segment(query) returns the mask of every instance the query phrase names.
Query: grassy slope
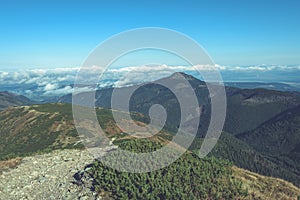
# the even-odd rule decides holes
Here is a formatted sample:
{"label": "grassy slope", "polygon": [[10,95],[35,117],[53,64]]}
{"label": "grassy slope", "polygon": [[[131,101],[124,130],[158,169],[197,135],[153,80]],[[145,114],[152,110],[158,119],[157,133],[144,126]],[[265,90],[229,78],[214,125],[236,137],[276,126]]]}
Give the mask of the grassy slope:
{"label": "grassy slope", "polygon": [[248,188],[248,191],[249,195],[245,198],[250,200],[253,199],[279,199],[277,200],[298,199],[300,196],[300,189],[292,184],[281,179],[271,177],[263,176],[259,174],[248,171],[234,166],[232,169],[233,169],[233,173],[234,177],[235,177],[243,183],[243,187]]}
{"label": "grassy slope", "polygon": [[[0,160],[4,160],[9,158],[13,158],[19,156],[29,155],[35,152],[46,151],[50,151],[54,149],[73,148],[82,148],[83,146],[79,141],[79,137],[74,125],[72,114],[72,109],[70,104],[42,104],[44,105],[39,105],[15,107],[9,108],[1,112],[0,113]],[[97,116],[102,127],[109,137],[122,132],[115,124],[110,110],[106,109],[97,109]],[[147,121],[147,119],[141,115],[132,113],[134,119],[141,121]]]}
{"label": "grassy slope", "polygon": [[73,124],[70,119],[69,115],[60,113],[58,109],[56,112],[45,112],[38,110],[41,106],[37,105],[32,107],[26,106],[14,108],[10,108],[2,112],[0,116],[0,133],[1,137],[0,144],[0,159],[3,159],[18,156],[27,155],[34,152],[43,151],[47,151],[52,149],[71,148],[75,147],[80,148],[80,145],[77,145],[78,137]]}

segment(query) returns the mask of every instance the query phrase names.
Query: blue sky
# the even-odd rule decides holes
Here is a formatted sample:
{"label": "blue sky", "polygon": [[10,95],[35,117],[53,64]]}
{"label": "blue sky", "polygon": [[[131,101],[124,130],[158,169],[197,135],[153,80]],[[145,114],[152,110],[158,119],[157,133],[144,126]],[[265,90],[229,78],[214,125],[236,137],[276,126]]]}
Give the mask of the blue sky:
{"label": "blue sky", "polygon": [[161,27],[173,29],[183,33],[191,37],[204,47],[216,63],[224,65],[241,65],[274,64],[280,65],[293,64],[300,64],[300,1],[265,0],[239,1],[134,1],[62,1],[16,1],[0,1],[0,69],[17,68],[27,68],[72,67],[81,65],[85,58],[100,42],[113,35],[129,29],[143,27]]}

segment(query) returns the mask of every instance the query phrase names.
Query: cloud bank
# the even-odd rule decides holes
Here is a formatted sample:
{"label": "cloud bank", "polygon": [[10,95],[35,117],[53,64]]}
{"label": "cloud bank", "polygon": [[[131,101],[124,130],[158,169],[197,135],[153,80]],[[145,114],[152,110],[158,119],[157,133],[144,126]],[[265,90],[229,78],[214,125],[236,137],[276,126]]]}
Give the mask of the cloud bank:
{"label": "cloud bank", "polygon": [[[101,67],[93,66],[86,71],[85,77],[83,77],[82,83],[88,83],[93,79],[98,80],[97,77],[102,70],[104,72],[98,85],[99,88],[108,87],[117,87],[128,86],[139,83],[157,80],[157,79],[168,76],[175,72],[184,72],[195,76],[201,79],[200,71],[208,71],[214,69],[218,69],[222,75],[224,81],[243,81],[282,82],[293,82],[297,83],[300,75],[300,66],[298,65],[289,66],[279,65],[236,66],[224,66],[220,65],[210,66],[205,65],[187,66],[178,66],[156,65],[148,66],[131,66],[119,68],[112,68],[104,71]],[[77,74],[80,70],[80,67],[76,67],[72,68],[39,69],[21,70],[12,72],[4,71],[0,71],[0,90],[7,90],[36,98],[55,95],[59,96],[73,92],[73,85]]]}

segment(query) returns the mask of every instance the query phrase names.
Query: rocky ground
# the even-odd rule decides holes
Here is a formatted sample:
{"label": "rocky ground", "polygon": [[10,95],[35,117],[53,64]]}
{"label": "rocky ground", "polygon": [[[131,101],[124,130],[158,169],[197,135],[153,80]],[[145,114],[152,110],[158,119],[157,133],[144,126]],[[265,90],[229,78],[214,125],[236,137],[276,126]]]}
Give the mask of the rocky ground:
{"label": "rocky ground", "polygon": [[79,199],[100,199],[100,197],[96,197],[96,193],[93,193],[90,189],[92,180],[85,180],[83,184],[75,184],[76,182],[76,174],[83,174],[83,169],[88,170],[90,169],[86,166],[91,163],[92,163],[93,159],[92,155],[86,150],[59,150],[51,153],[26,157],[22,159],[20,163],[16,168],[4,171],[0,175],[0,199],[10,200],[33,199]]}

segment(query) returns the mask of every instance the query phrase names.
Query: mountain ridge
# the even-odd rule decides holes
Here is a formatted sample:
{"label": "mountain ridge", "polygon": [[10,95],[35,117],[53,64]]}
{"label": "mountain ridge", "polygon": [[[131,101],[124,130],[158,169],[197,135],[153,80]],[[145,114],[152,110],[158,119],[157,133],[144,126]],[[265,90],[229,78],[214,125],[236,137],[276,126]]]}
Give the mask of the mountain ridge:
{"label": "mountain ridge", "polygon": [[[296,92],[285,92],[263,89],[242,89],[226,86],[225,89],[227,97],[227,115],[224,127],[224,131],[234,134],[239,134],[253,129],[274,116],[290,108],[300,105],[300,93]],[[178,77],[182,76],[187,79],[194,90],[197,96],[199,104],[204,112],[202,116],[202,125],[197,134],[202,135],[205,133],[209,123],[210,117],[210,101],[209,92],[207,88],[206,83],[182,72],[177,72],[172,75],[156,81],[135,86],[133,88],[137,88],[131,97],[130,102],[130,110],[148,115],[148,111],[151,105],[156,104],[163,105],[170,113],[170,119],[166,122],[169,128],[176,132],[176,127],[178,127],[180,122],[179,115],[179,105],[174,94],[170,90],[158,84],[162,81],[173,80],[172,84],[184,84]],[[129,87],[123,88],[109,88],[97,90],[95,93],[95,106],[98,107],[111,108],[111,97],[114,89],[125,92],[133,86]],[[67,103],[72,103],[72,93],[61,97],[58,102]],[[88,92],[76,94],[79,95],[83,102]]]}
{"label": "mountain ridge", "polygon": [[14,106],[29,105],[37,102],[34,101],[22,95],[19,95],[15,93],[13,93],[6,91],[0,91],[0,111],[6,109],[7,107]]}

